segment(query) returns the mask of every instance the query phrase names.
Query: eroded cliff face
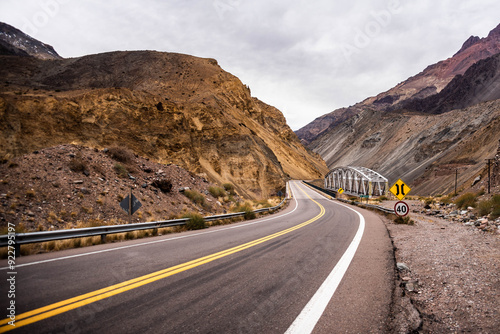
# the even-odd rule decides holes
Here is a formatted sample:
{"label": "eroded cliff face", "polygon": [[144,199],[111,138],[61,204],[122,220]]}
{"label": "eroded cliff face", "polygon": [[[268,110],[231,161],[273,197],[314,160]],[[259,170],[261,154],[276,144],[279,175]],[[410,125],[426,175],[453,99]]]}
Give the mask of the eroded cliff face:
{"label": "eroded cliff face", "polygon": [[465,109],[451,111],[438,115],[430,115],[410,113],[382,113],[372,110],[365,110],[337,127],[335,131],[326,134],[312,143],[314,150],[321,153],[329,166],[341,166],[348,165],[368,167],[386,176],[392,184],[400,177],[412,187],[412,194],[424,195],[433,194],[446,194],[453,190],[456,169],[459,176],[458,185],[468,187],[476,177],[484,171],[486,158],[492,157],[496,151],[500,137],[500,100],[480,103]]}
{"label": "eroded cliff face", "polygon": [[232,182],[242,195],[255,198],[265,197],[282,188],[288,178],[311,179],[321,177],[327,169],[321,158],[302,146],[280,111],[252,97],[249,88],[243,85],[238,78],[222,70],[215,60],[178,54],[142,51],[138,52],[115,52],[61,60],[39,60],[34,58],[10,56],[0,56],[0,74],[1,78],[0,107],[1,136],[0,153],[4,160],[42,148],[69,143],[101,148],[117,145],[128,147],[137,153],[163,163],[174,163],[219,183]]}

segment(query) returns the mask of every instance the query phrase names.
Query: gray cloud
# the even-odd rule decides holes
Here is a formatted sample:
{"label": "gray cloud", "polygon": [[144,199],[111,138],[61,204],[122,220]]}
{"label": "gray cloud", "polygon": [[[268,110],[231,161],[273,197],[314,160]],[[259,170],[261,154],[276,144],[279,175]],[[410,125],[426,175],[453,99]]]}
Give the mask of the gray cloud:
{"label": "gray cloud", "polygon": [[75,0],[2,0],[0,4],[0,21],[6,22],[51,45],[65,58],[115,50],[154,50],[185,53],[197,56],[216,58],[224,69],[236,75],[251,88],[253,95],[283,111],[292,129],[298,129],[314,119],[337,108],[350,105],[388,89],[431,64],[452,56],[470,35],[484,36],[499,23],[497,15],[500,5],[497,0],[455,1],[364,0],[353,2],[319,0],[314,2],[302,0],[276,1],[250,0],[182,0],[176,1],[142,0],[119,1]]}

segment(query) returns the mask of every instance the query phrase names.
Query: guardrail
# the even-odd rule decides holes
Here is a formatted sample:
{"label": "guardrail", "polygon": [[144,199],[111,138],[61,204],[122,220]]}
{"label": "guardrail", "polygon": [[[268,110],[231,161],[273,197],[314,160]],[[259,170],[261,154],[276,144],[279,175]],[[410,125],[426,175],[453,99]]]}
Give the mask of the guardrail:
{"label": "guardrail", "polygon": [[[111,234],[129,232],[140,230],[154,229],[168,227],[185,225],[189,220],[189,218],[171,220],[115,225],[93,227],[51,231],[30,232],[26,233],[15,233],[15,250],[16,256],[20,256],[20,246],[24,244],[36,243],[76,238],[98,236],[100,235],[103,242],[106,240],[106,235]],[[232,213],[204,217],[204,221],[211,221],[235,218],[244,216],[247,212]],[[259,209],[252,211],[255,213],[260,213],[274,211],[280,208],[287,200],[289,196],[286,196],[277,206]],[[7,247],[9,244],[9,234],[0,236],[0,247]]]}
{"label": "guardrail", "polygon": [[311,183],[306,181],[301,181],[311,187],[320,191],[328,195],[334,197],[332,198],[337,198],[337,192],[332,190],[325,189],[321,187],[315,185]]}
{"label": "guardrail", "polygon": [[389,209],[381,206],[370,204],[363,203],[355,201],[346,200],[341,198],[336,198],[336,193],[330,190],[325,189],[305,181],[302,181],[306,184],[326,194],[334,197],[338,200],[349,204],[353,204],[357,206],[364,207],[381,211],[385,213],[393,214],[394,210],[393,209]]}

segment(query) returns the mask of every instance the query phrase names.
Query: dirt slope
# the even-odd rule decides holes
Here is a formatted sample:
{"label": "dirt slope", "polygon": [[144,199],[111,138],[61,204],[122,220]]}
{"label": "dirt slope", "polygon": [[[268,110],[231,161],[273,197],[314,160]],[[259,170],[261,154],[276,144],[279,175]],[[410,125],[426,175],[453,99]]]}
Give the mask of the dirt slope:
{"label": "dirt slope", "polygon": [[282,188],[288,178],[314,179],[321,176],[327,169],[321,158],[302,146],[280,111],[252,97],[249,88],[242,84],[239,79],[221,69],[215,60],[179,54],[148,51],[114,52],[60,60],[41,60],[29,57],[0,56],[0,119],[1,129],[0,154],[4,161],[36,150],[61,144],[73,143],[99,149],[116,145],[127,147],[140,155],[162,163],[173,163],[220,184],[226,182],[235,184],[239,193],[252,198],[266,197]]}
{"label": "dirt slope", "polygon": [[[100,150],[74,145],[59,145],[15,158],[4,164],[0,164],[0,228],[6,227],[8,221],[27,231],[73,228],[82,223],[87,226],[93,223],[100,224],[124,223],[129,221],[129,215],[118,205],[132,191],[135,197],[142,203],[142,207],[132,216],[133,222],[155,221],[176,218],[187,212],[195,212],[207,215],[227,212],[240,198],[233,196],[232,200],[228,201],[212,196],[209,190],[216,185],[173,164],[165,165],[134,155],[131,151],[115,148]],[[186,187],[201,194],[204,198],[203,202],[194,202],[178,190]]]}

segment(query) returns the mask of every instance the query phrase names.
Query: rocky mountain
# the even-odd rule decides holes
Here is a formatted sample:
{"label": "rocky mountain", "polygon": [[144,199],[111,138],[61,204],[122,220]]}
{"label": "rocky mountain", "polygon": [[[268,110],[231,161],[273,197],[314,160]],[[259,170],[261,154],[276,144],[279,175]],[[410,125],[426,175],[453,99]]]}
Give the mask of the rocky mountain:
{"label": "rocky mountain", "polygon": [[401,107],[407,100],[417,101],[434,95],[440,92],[458,75],[463,75],[467,69],[480,60],[490,57],[500,52],[500,23],[496,28],[491,31],[486,38],[480,38],[476,36],[472,36],[466,41],[458,52],[452,57],[429,66],[418,74],[408,79],[389,90],[367,99],[348,108],[339,109],[318,118],[297,131],[296,132],[300,139],[306,144],[311,142],[323,133],[334,127],[341,122],[359,112],[367,108],[377,110],[393,110]]}
{"label": "rocky mountain", "polygon": [[467,187],[479,176],[485,177],[485,159],[495,157],[500,135],[500,25],[485,38],[471,37],[452,58],[429,67],[421,73],[390,90],[348,108],[340,109],[321,117],[297,132],[303,142],[309,142],[309,147],[324,158],[330,168],[345,165],[359,165],[374,169],[389,178],[390,183],[401,177],[413,187],[413,192],[419,194],[444,194],[453,190],[455,175],[458,171],[458,184]]}
{"label": "rocky mountain", "polygon": [[469,186],[481,173],[484,178],[485,159],[494,157],[500,137],[500,100],[481,103],[465,109],[455,110],[438,115],[418,114],[408,112],[388,113],[382,114],[378,111],[365,110],[339,125],[332,131],[325,134],[313,142],[311,147],[322,155],[331,167],[350,165],[368,167],[384,175],[393,183],[400,177],[413,188],[412,193],[421,195],[434,194],[446,194],[453,190],[456,169],[458,172],[458,185]]}
{"label": "rocky mountain", "polygon": [[43,60],[36,57],[0,56],[0,75],[2,79],[0,95],[0,157],[5,161],[32,151],[69,143],[100,149],[113,146],[125,147],[142,156],[164,164],[173,163],[219,184],[228,182],[233,184],[241,195],[254,198],[266,197],[281,189],[289,178],[307,179],[318,178],[327,170],[325,163],[318,155],[304,148],[295,134],[288,126],[281,112],[251,96],[250,90],[238,78],[223,70],[214,59],[207,59],[181,54],[147,51],[113,52],[68,59]]}
{"label": "rocky mountain", "polygon": [[48,45],[37,40],[17,29],[5,23],[0,22],[0,55],[32,56],[41,59],[62,59],[57,53],[52,46]]}
{"label": "rocky mountain", "polygon": [[468,68],[463,75],[457,74],[445,88],[438,93],[425,98],[410,98],[392,107],[392,110],[402,109],[426,113],[437,114],[457,109],[462,109],[482,102],[500,99],[500,53],[479,61]]}

